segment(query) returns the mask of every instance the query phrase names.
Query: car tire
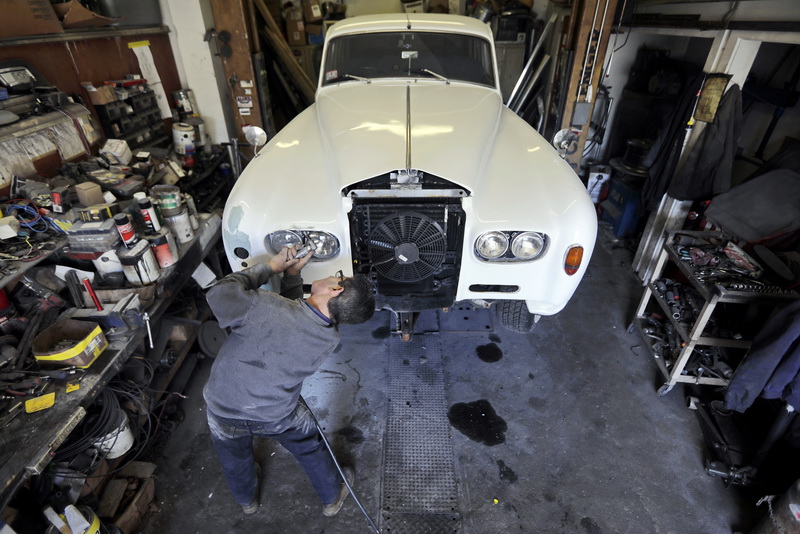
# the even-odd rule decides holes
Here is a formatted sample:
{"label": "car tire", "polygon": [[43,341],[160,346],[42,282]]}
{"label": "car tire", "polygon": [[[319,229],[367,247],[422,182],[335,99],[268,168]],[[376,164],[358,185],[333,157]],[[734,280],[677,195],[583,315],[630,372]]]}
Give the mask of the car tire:
{"label": "car tire", "polygon": [[495,315],[502,326],[507,329],[515,332],[524,333],[529,333],[535,328],[536,324],[534,315],[529,312],[525,301],[517,300],[500,300],[495,303],[494,308]]}

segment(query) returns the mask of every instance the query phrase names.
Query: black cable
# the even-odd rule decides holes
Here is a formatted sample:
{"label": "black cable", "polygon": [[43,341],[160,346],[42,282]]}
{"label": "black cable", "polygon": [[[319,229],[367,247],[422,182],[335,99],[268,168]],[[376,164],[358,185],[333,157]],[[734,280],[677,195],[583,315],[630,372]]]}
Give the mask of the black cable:
{"label": "black cable", "polygon": [[305,406],[311,416],[324,444],[331,456],[333,462],[354,500],[367,520],[370,526],[376,534],[380,534],[380,531],[362,505],[350,483],[345,476],[319,423],[312,411],[302,396],[300,396],[298,401]]}

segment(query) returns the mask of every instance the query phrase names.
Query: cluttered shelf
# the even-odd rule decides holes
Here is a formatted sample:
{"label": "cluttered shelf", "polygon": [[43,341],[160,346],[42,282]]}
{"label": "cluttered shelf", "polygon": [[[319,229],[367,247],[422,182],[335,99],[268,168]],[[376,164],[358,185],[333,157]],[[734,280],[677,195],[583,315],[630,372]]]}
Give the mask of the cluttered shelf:
{"label": "cluttered shelf", "polygon": [[[24,481],[30,476],[41,473],[71,433],[86,417],[93,402],[137,350],[145,353],[144,343],[151,334],[151,324],[163,323],[165,314],[175,298],[219,240],[222,221],[217,213],[198,213],[197,226],[192,237],[179,245],[180,256],[177,261],[160,271],[159,279],[150,285],[154,290],[152,299],[145,299],[144,304],[133,317],[112,300],[120,299],[129,308],[134,301],[120,297],[121,292],[140,293],[143,286],[124,291],[98,288],[92,300],[86,287],[79,300],[94,304],[88,308],[73,308],[64,312],[54,326],[66,324],[70,321],[78,325],[103,325],[83,340],[84,352],[90,357],[90,352],[100,352],[85,369],[71,366],[28,373],[31,388],[36,390],[33,395],[16,397],[4,406],[0,421],[0,475],[4,481],[0,491],[1,508],[6,506]],[[170,368],[161,374],[154,384],[159,391],[168,385],[179,369],[197,333],[197,329],[189,333]],[[102,348],[110,340],[107,349]]]}
{"label": "cluttered shelf", "polygon": [[800,297],[796,291],[777,285],[766,276],[758,263],[722,233],[682,231],[669,233],[657,261],[652,280],[648,281],[631,328],[639,331],[666,382],[657,393],[664,396],[678,382],[722,386],[727,385],[734,371],[761,325],[775,306]]}

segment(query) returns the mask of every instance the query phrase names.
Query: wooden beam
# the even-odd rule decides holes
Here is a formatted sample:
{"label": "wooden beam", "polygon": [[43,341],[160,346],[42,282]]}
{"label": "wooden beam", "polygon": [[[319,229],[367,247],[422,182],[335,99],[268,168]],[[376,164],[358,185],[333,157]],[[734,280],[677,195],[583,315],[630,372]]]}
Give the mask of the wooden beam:
{"label": "wooden beam", "polygon": [[251,58],[251,40],[257,38],[249,32],[250,23],[242,0],[233,2],[229,0],[210,0],[216,33],[224,31],[230,32],[231,40],[227,43],[231,50],[230,57],[221,57],[224,72],[230,91],[230,100],[228,104],[232,107],[237,137],[242,144],[246,144],[246,140],[242,131],[242,126],[246,124],[256,125],[263,128],[261,111],[256,89],[256,77]]}
{"label": "wooden beam", "polygon": [[267,26],[262,29],[262,34],[267,38],[281,63],[288,72],[291,77],[294,84],[303,96],[307,103],[313,103],[315,99],[316,85],[309,77],[300,65],[291,50],[282,33],[280,28],[275,21],[263,0],[254,0],[256,8],[258,9],[265,21]]}
{"label": "wooden beam", "polygon": [[574,48],[575,59],[567,90],[565,107],[561,127],[581,129],[578,148],[574,153],[567,156],[566,160],[576,172],[580,169],[584,147],[587,137],[605,61],[605,57],[617,7],[618,0],[585,0],[582,7]]}

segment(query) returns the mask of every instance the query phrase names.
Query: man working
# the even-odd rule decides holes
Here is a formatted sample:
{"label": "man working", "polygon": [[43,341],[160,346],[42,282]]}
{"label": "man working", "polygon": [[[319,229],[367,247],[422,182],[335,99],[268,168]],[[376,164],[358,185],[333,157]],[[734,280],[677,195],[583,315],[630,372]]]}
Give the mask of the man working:
{"label": "man working", "polygon": [[[301,271],[312,255],[297,260],[294,248],[287,248],[267,262],[226,276],[209,290],[207,299],[220,325],[232,330],[215,359],[204,393],[211,436],[230,490],[247,515],[258,510],[260,469],[253,456],[253,436],[274,438],[298,459],[322,501],[324,515],[332,516],[339,512],[348,492],[307,408],[298,402],[304,379],[313,374],[339,343],[338,324],[360,324],[373,316],[375,303],[371,283],[364,277],[345,278],[340,275],[313,281],[308,300],[303,300]],[[282,272],[280,295],[258,288]],[[343,468],[349,482],[352,470]]]}

